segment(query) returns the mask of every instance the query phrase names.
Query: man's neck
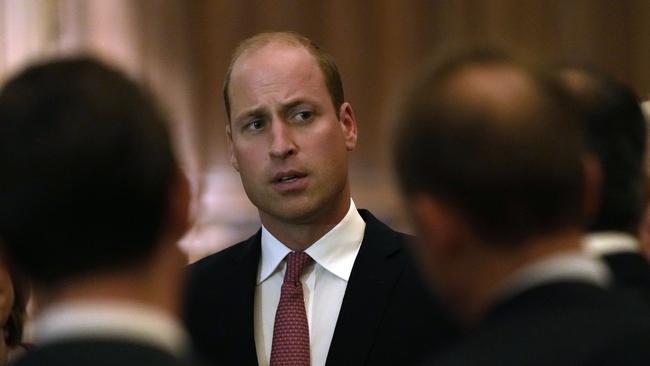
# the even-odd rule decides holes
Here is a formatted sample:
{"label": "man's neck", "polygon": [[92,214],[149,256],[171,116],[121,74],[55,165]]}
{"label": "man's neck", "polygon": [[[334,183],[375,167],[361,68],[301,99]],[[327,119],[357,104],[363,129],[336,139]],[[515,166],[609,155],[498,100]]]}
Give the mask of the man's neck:
{"label": "man's neck", "polygon": [[77,302],[96,302],[111,301],[136,303],[157,308],[169,314],[175,315],[179,312],[177,299],[180,294],[177,290],[177,279],[170,279],[169,286],[165,291],[159,283],[167,283],[166,276],[162,275],[152,278],[153,274],[147,271],[135,270],[137,271],[126,270],[121,272],[101,273],[68,280],[53,286],[34,286],[34,295],[37,312],[60,303]]}
{"label": "man's neck", "polygon": [[263,225],[274,237],[293,251],[303,251],[309,247],[340,223],[347,214],[350,208],[350,198],[348,197],[346,203],[339,206],[326,212],[322,212],[309,219],[297,222],[291,222],[271,217],[260,212],[260,217]]}
{"label": "man's neck", "polygon": [[[580,242],[583,233],[578,230],[568,230],[556,234],[530,239],[516,247],[504,246],[501,250],[491,247],[475,255],[475,270],[468,270],[465,283],[458,288],[455,304],[464,323],[473,324],[480,320],[498,296],[509,279],[520,270],[538,261],[565,253],[575,253],[581,251]],[[473,268],[469,266],[465,268]]]}

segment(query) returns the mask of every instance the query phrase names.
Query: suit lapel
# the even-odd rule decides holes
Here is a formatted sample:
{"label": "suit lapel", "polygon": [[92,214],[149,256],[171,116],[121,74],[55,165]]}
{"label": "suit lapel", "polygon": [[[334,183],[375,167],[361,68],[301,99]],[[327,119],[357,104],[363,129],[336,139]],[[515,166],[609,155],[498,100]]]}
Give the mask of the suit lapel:
{"label": "suit lapel", "polygon": [[363,241],[355,262],[344,296],[327,359],[326,365],[363,365],[374,341],[375,335],[391,293],[404,268],[404,262],[401,256],[401,248],[397,241],[396,234],[365,210],[358,210],[366,223],[366,228]]}
{"label": "suit lapel", "polygon": [[254,306],[255,288],[261,248],[261,231],[248,240],[242,250],[232,254],[233,273],[241,274],[230,279],[228,292],[230,299],[227,303],[231,308],[226,310],[225,323],[226,332],[224,337],[229,347],[219,347],[233,354],[228,357],[232,364],[257,365],[257,359],[254,336]]}

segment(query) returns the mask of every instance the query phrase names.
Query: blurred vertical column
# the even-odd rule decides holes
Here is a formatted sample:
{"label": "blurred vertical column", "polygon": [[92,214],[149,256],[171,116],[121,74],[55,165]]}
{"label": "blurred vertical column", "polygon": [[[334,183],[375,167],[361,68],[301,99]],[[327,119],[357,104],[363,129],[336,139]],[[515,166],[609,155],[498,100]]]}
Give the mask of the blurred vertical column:
{"label": "blurred vertical column", "polygon": [[183,165],[192,179],[198,175],[199,157],[194,150],[194,93],[191,57],[188,47],[188,21],[184,16],[184,2],[168,0],[0,0],[0,76],[4,76],[27,63],[37,59],[51,56],[82,53],[94,55],[118,66],[149,86],[161,101],[163,109],[170,115],[177,147]]}
{"label": "blurred vertical column", "polygon": [[0,81],[4,80],[9,74],[17,70],[26,62],[39,58],[51,51],[53,40],[56,36],[55,3],[47,0],[0,0]]}
{"label": "blurred vertical column", "polygon": [[169,0],[141,0],[137,1],[125,0],[58,0],[59,20],[60,24],[59,45],[63,52],[83,52],[93,54],[118,65],[145,84],[154,92],[161,102],[163,109],[169,116],[177,150],[183,167],[194,183],[198,174],[199,157],[195,150],[194,105],[194,97],[193,76],[190,53],[187,49],[187,20],[185,16],[184,2]]}

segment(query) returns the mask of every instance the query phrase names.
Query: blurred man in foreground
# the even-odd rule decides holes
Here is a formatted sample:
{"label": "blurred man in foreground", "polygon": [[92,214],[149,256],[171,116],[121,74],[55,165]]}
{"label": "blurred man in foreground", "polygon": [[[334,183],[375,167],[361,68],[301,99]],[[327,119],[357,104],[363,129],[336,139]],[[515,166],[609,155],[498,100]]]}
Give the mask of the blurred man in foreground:
{"label": "blurred man in foreground", "polygon": [[187,352],[186,337],[176,318],[181,281],[185,260],[176,243],[186,229],[188,198],[187,183],[174,158],[165,119],[145,92],[119,72],[91,59],[78,58],[50,62],[30,67],[8,81],[0,93],[0,235],[5,256],[31,279],[39,309],[34,325],[36,347],[15,365],[185,365]]}
{"label": "blurred man in foreground", "polygon": [[579,117],[568,107],[568,99],[550,79],[521,65],[506,55],[488,51],[480,51],[460,55],[426,71],[407,99],[399,122],[395,147],[395,166],[407,201],[410,205],[420,237],[416,249],[424,269],[437,292],[468,328],[467,338],[436,361],[435,365],[646,365],[649,356],[650,314],[642,304],[616,298],[608,292],[609,273],[605,265],[581,252],[583,208],[587,200],[594,200],[597,175],[586,157]]}

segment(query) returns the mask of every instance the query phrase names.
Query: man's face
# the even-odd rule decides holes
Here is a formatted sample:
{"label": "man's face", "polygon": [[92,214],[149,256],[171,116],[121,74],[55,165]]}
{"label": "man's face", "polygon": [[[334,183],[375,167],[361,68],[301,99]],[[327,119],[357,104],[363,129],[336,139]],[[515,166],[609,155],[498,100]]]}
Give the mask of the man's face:
{"label": "man's face", "polygon": [[337,112],[333,105],[321,71],[312,55],[302,48],[271,42],[259,49],[245,53],[241,56],[232,70],[229,91],[231,106],[230,122],[227,127],[231,164],[239,171],[247,196],[259,210],[262,221],[265,225],[282,224],[328,223],[344,214],[349,206],[348,160],[346,154],[356,146],[356,122],[349,104],[345,102]]}

